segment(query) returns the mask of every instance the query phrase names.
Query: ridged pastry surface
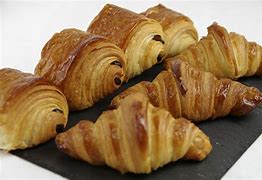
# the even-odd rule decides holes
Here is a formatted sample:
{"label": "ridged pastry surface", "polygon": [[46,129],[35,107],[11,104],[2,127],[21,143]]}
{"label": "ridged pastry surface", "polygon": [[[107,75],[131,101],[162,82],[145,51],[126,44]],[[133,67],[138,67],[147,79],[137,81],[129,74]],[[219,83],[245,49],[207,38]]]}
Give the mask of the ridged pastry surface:
{"label": "ridged pastry surface", "polygon": [[166,7],[160,4],[159,5],[152,7],[148,9],[144,12],[142,14],[149,18],[150,18],[154,19],[160,23],[163,28],[164,34],[165,43],[164,46],[164,51],[165,57],[172,57],[179,54],[181,52],[186,49],[190,46],[197,43],[198,39],[198,34],[196,29],[191,19],[188,17],[180,13]]}
{"label": "ridged pastry surface", "polygon": [[257,75],[260,76],[262,75],[262,47],[258,44],[254,42],[248,42],[244,36],[233,32],[228,32],[225,28],[221,26],[214,22],[212,25],[208,27],[208,35],[202,38],[197,44],[190,47],[182,52],[177,58],[178,59],[189,62],[192,66],[198,69],[210,72],[219,78],[227,78],[236,79],[240,77]]}
{"label": "ridged pastry surface", "polygon": [[120,7],[111,4],[107,4],[94,19],[89,26],[87,30],[89,32],[107,37],[118,46],[123,49],[127,57],[126,70],[126,75],[125,80],[127,81],[131,78],[142,73],[144,70],[148,69],[158,62],[158,61],[162,61],[162,57],[164,56],[164,48],[163,50],[164,36],[161,24],[154,20]]}
{"label": "ridged pastry surface", "polygon": [[161,107],[167,109],[175,118],[184,117],[196,122],[225,116],[230,114],[231,115],[241,116],[248,113],[262,103],[262,93],[256,88],[246,86],[238,82],[228,79],[218,79],[211,73],[195,69],[185,62],[177,59],[170,58],[166,62],[166,67],[168,71],[162,71],[152,82],[144,81],[137,84],[129,88],[114,98],[111,103],[111,107],[117,107],[123,99],[132,94],[139,92],[147,96],[152,104],[157,107]]}
{"label": "ridged pastry surface", "polygon": [[35,74],[41,76],[59,87],[63,92],[67,98],[69,104],[70,110],[79,110],[87,108],[91,106],[105,96],[110,94],[120,86],[124,81],[126,62],[126,58],[123,51],[104,37],[75,29],[66,29],[58,33],[57,33],[47,42],[42,51],[40,60],[35,69]]}
{"label": "ridged pastry surface", "polygon": [[22,149],[43,143],[52,138],[57,134],[57,129],[63,129],[67,123],[68,107],[66,99],[62,92],[40,77],[27,73],[12,69],[1,69],[0,72],[0,142],[0,149],[7,150]]}
{"label": "ridged pastry surface", "polygon": [[128,172],[139,173],[148,173],[161,167],[168,163],[182,158],[186,159],[199,161],[204,159],[210,152],[212,148],[208,137],[198,128],[192,123],[183,118],[174,119],[170,113],[164,109],[155,107],[150,104],[146,96],[138,93],[130,96],[121,102],[117,109],[103,112],[95,123],[88,121],[82,121],[72,128],[65,132],[58,135],[56,141],[58,149],[73,157],[84,160],[93,165],[101,165],[105,164],[113,168],[118,170],[122,173]]}

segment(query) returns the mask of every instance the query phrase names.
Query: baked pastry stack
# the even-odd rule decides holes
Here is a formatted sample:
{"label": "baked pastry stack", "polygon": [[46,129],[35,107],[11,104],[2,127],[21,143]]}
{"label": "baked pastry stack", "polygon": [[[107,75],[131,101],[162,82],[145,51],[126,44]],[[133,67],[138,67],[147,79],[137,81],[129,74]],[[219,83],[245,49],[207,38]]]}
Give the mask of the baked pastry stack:
{"label": "baked pastry stack", "polygon": [[164,42],[163,35],[163,31],[160,23],[152,19],[148,18],[144,16],[130,11],[126,9],[115,6],[107,3],[101,11],[94,19],[88,27],[88,31],[92,33],[97,34],[104,36],[108,38],[118,46],[125,52],[127,58],[126,69],[126,73],[125,80],[127,81],[131,78],[142,73],[145,70],[151,67],[158,62],[161,62],[164,55],[164,51],[163,46]]}
{"label": "baked pastry stack", "polygon": [[125,82],[166,58],[164,64],[167,71],[162,71],[152,82],[144,81],[137,84],[118,95],[111,102],[110,110],[103,112],[95,123],[88,121],[82,121],[67,131],[60,134],[55,138],[58,149],[73,157],[86,161],[94,165],[101,165],[105,164],[121,172],[148,173],[172,161],[182,159],[195,160],[199,161],[205,159],[212,149],[209,138],[191,122],[197,122],[229,115],[241,116],[246,114],[262,103],[262,93],[257,89],[223,77],[234,79],[243,76],[262,75],[261,46],[255,43],[249,42],[242,36],[235,33],[228,33],[224,27],[214,24],[208,28],[208,36],[203,38],[197,43],[198,35],[191,19],[182,14],[160,5],[150,8],[143,13],[138,14],[114,5],[107,4],[91,23],[86,31],[75,29],[65,29],[55,34],[45,45],[42,51],[40,60],[35,69],[35,75],[30,74],[11,69],[0,69],[0,149],[7,150],[22,149],[43,143],[54,137],[63,130],[67,122],[69,105],[70,110],[82,110],[92,106],[101,99],[111,94]]}

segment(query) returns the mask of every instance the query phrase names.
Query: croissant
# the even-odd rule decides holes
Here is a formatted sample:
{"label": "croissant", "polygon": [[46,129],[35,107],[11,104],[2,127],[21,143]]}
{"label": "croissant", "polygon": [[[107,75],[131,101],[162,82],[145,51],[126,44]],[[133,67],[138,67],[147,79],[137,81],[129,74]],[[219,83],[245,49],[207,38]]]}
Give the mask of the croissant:
{"label": "croissant", "polygon": [[148,9],[143,13],[142,14],[148,17],[156,20],[161,23],[162,27],[163,27],[164,35],[165,42],[164,49],[166,56],[167,57],[172,57],[178,54],[185,49],[192,45],[197,43],[198,39],[198,34],[196,29],[193,24],[192,20],[186,16],[182,14],[167,8],[160,4],[159,5],[152,7]]}
{"label": "croissant", "polygon": [[123,49],[127,57],[125,81],[141,73],[155,64],[159,61],[162,61],[163,53],[163,33],[161,25],[156,21],[152,19],[147,18],[144,16],[116,6],[115,5],[107,4],[95,18],[88,27],[88,31],[92,33],[102,35],[108,38],[114,42],[118,46]]}
{"label": "croissant", "polygon": [[20,71],[12,69],[1,69],[0,72],[0,149],[7,151],[17,149],[24,149],[44,142],[52,138],[63,129],[67,122],[68,110],[67,102],[64,96],[56,87],[52,86],[42,78],[27,73],[23,73]]}
{"label": "croissant", "polygon": [[118,107],[121,101],[131,94],[139,92],[147,96],[152,104],[157,107],[161,107],[167,109],[172,114],[174,118],[184,117],[193,121],[196,122],[225,116],[229,114],[237,116],[243,115],[254,109],[259,104],[262,102],[262,93],[257,89],[252,87],[248,87],[238,82],[227,79],[218,79],[211,73],[198,70],[190,67],[188,63],[178,60],[169,59],[166,63],[166,68],[172,72],[163,71],[154,79],[152,83],[147,81],[141,82],[121,93],[112,100],[111,104],[111,108]]}
{"label": "croissant", "polygon": [[216,23],[208,27],[208,35],[200,40],[197,44],[190,47],[182,52],[177,58],[188,62],[194,67],[198,69],[211,72],[219,78],[228,78],[235,79],[244,76],[262,75],[262,47],[254,42],[248,42],[245,37],[236,33],[232,32],[228,33],[224,27],[220,26]]}
{"label": "croissant", "polygon": [[68,101],[70,110],[79,110],[87,108],[91,106],[96,102],[105,96],[110,94],[122,84],[124,78],[126,58],[123,51],[104,37],[75,29],[66,29],[58,33],[57,33],[47,42],[42,51],[40,60],[35,69],[35,74],[41,76],[54,84],[62,90]]}
{"label": "croissant", "polygon": [[192,123],[183,118],[175,119],[166,110],[152,106],[145,95],[139,93],[131,95],[124,100],[117,109],[104,112],[95,123],[88,121],[80,121],[77,125],[65,132],[60,134],[56,138],[57,148],[73,157],[84,160],[94,165],[101,165],[106,164],[111,167],[118,170],[122,173],[128,172],[139,173],[148,173],[168,163],[182,158],[199,161],[204,159],[210,152],[212,148],[208,137],[197,127]]}

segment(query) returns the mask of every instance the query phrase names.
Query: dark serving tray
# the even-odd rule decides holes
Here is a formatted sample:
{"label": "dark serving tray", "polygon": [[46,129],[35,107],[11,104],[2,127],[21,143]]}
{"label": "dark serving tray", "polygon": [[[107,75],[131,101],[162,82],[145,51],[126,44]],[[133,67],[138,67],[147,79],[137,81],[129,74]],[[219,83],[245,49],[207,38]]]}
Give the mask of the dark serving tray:
{"label": "dark serving tray", "polygon": [[[171,163],[155,171],[148,175],[137,175],[129,173],[123,175],[117,171],[105,166],[93,166],[81,161],[73,159],[59,151],[57,149],[53,140],[39,146],[30,149],[13,151],[12,153],[24,159],[70,179],[115,179],[129,179],[133,178],[140,179],[195,179],[220,179],[226,172],[239,158],[256,139],[262,132],[262,108],[258,107],[250,113],[240,118],[233,117],[229,116],[222,118],[199,123],[198,126],[210,137],[213,147],[212,151],[208,158],[201,162],[183,161],[182,160]],[[78,121],[83,119],[96,120],[103,110],[105,110],[114,96],[128,87],[133,85],[142,80],[153,80],[156,75],[163,69],[162,65],[158,65],[146,71],[141,75],[136,77],[126,84],[121,87],[118,91],[111,96],[106,98],[98,103],[93,107],[82,111],[70,113],[67,129],[75,125]],[[251,78],[244,78],[239,81],[250,86],[254,86],[262,90],[262,82],[260,78],[253,77]]]}

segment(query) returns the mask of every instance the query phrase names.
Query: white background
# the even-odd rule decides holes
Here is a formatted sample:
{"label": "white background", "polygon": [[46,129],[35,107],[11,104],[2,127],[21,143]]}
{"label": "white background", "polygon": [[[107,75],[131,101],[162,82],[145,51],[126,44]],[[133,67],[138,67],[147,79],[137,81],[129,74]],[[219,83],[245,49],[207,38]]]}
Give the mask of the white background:
{"label": "white background", "polygon": [[[15,68],[27,72],[32,72],[40,57],[40,53],[42,48],[55,32],[58,32],[65,28],[77,28],[85,30],[92,19],[108,1],[7,1],[0,1],[0,68],[7,67]],[[207,34],[206,27],[210,25],[215,21],[224,26],[230,31],[234,31],[244,35],[248,40],[257,42],[262,44],[261,31],[262,33],[262,1],[248,1],[250,2],[228,1],[211,2],[205,1],[200,2],[196,1],[164,1],[163,4],[170,8],[188,15],[193,21],[201,37]],[[15,178],[25,178],[60,179],[61,177],[9,154],[0,152],[0,179]],[[228,172],[224,177],[226,179],[262,179],[262,135],[237,162]],[[156,5],[160,1],[147,1],[111,1],[109,2],[129,9],[138,12],[143,11],[149,7]]]}

